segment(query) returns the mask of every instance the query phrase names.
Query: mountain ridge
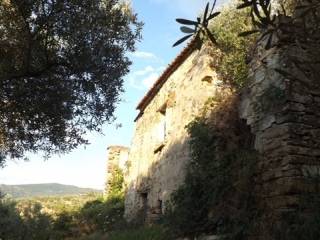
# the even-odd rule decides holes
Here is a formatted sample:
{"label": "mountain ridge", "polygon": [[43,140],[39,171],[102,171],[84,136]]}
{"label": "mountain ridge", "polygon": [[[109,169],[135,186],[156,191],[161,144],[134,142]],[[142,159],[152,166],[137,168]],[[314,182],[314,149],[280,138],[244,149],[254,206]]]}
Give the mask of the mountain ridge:
{"label": "mountain ridge", "polygon": [[100,193],[103,191],[96,189],[90,188],[86,188],[78,187],[73,185],[69,185],[57,183],[40,183],[38,184],[22,184],[12,185],[0,184],[0,191],[4,194],[8,195],[9,197],[16,198],[38,197],[57,196],[76,195],[81,194],[92,193],[92,192],[96,193]]}

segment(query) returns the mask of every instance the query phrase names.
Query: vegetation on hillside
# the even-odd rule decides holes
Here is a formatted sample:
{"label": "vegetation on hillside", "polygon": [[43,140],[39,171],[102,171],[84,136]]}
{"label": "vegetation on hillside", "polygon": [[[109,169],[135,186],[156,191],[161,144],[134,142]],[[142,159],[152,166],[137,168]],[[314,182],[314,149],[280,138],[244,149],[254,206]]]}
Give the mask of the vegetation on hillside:
{"label": "vegetation on hillside", "polygon": [[162,227],[155,227],[129,226],[123,218],[124,208],[123,176],[120,169],[113,175],[108,196],[104,197],[100,194],[93,193],[85,195],[79,195],[60,197],[40,197],[25,199],[14,201],[3,196],[0,199],[0,239],[11,240],[61,240],[63,239],[102,240],[107,238],[111,240],[168,240],[168,235]]}
{"label": "vegetation on hillside", "polygon": [[23,198],[51,196],[60,196],[71,195],[93,193],[98,193],[102,191],[100,191],[95,189],[85,188],[80,188],[75,186],[52,183],[47,183],[49,184],[35,184],[13,185],[8,185],[0,184],[0,191],[5,194],[12,198]]}
{"label": "vegetation on hillside", "polygon": [[67,239],[77,239],[82,236],[86,236],[95,233],[99,233],[103,234],[114,230],[124,223],[122,217],[124,208],[123,201],[123,196],[111,196],[105,199],[101,194],[93,194],[61,197],[43,197],[23,199],[16,201],[6,198],[2,198],[0,204],[1,219],[0,228],[0,238],[9,240],[11,239],[18,240],[22,239],[33,240],[50,239],[54,240]]}

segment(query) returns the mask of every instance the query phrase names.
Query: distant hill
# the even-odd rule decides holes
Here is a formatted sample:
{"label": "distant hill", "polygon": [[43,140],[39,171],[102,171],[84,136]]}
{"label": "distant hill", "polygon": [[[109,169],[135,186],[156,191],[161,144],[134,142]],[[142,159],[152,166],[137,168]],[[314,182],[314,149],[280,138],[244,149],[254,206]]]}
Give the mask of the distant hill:
{"label": "distant hill", "polygon": [[42,196],[58,196],[73,195],[84,194],[93,192],[97,193],[101,193],[102,191],[94,189],[88,188],[81,188],[74,186],[70,185],[66,185],[54,183],[49,183],[47,184],[36,184],[14,185],[8,185],[0,184],[0,192],[4,193],[8,195],[13,198],[39,197]]}

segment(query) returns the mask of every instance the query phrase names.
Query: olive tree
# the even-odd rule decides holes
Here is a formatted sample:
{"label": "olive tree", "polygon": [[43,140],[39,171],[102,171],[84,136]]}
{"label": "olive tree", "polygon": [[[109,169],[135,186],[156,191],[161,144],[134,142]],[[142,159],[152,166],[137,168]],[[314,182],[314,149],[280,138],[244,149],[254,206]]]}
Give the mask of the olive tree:
{"label": "olive tree", "polygon": [[114,112],[116,104],[119,100],[119,95],[123,90],[123,77],[128,73],[131,62],[126,55],[126,51],[134,51],[136,41],[140,39],[140,35],[142,24],[138,21],[137,17],[123,1],[117,0],[1,0],[0,5],[0,143],[1,163],[7,158],[23,158],[26,152],[35,152],[42,151],[48,156],[54,153],[65,153],[88,141],[83,136],[89,131],[101,131],[102,124],[110,122],[114,119]]}

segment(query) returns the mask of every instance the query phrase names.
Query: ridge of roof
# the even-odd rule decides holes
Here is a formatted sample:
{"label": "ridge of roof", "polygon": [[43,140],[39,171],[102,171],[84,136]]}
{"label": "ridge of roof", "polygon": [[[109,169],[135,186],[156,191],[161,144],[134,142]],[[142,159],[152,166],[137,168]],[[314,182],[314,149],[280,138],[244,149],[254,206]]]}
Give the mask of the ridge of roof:
{"label": "ridge of roof", "polygon": [[148,91],[146,94],[138,104],[136,108],[138,110],[140,110],[140,112],[136,119],[140,117],[141,116],[143,111],[158,92],[166,81],[171,75],[186,59],[194,50],[197,44],[198,40],[197,38],[193,38],[187,45],[173,61],[168,66],[153,85]]}

